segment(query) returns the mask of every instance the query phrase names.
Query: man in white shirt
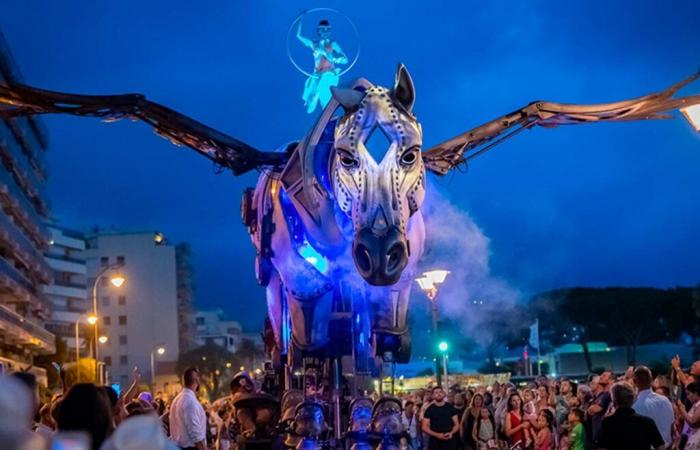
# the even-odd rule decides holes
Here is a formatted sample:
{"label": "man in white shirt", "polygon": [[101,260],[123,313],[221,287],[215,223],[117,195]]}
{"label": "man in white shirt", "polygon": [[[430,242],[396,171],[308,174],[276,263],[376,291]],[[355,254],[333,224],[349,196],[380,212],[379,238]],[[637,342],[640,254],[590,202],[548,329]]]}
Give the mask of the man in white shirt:
{"label": "man in white shirt", "polygon": [[673,407],[669,399],[661,395],[654,393],[651,389],[653,379],[650,369],[644,366],[638,366],[634,372],[633,381],[638,390],[637,398],[632,407],[637,414],[649,417],[653,420],[664,441],[665,446],[669,449],[672,442],[671,434],[672,426],[674,419]]}
{"label": "man in white shirt", "polygon": [[183,379],[184,388],[175,398],[171,406],[169,415],[170,435],[171,440],[177,445],[184,450],[206,450],[206,430],[207,420],[203,407],[197,399],[195,392],[199,389],[198,371],[194,368],[189,368],[184,372]]}

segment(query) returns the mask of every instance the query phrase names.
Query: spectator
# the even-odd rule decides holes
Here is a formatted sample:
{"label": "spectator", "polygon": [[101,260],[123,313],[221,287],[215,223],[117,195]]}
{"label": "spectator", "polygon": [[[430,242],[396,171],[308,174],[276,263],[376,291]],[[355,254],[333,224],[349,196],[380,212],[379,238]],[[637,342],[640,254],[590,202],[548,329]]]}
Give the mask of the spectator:
{"label": "spectator", "polygon": [[417,429],[416,420],[417,420],[414,402],[409,400],[405,403],[404,407],[404,411],[401,417],[402,423],[405,431],[409,436],[410,440],[409,444],[411,449],[415,450],[419,450],[418,441]]}
{"label": "spectator", "polygon": [[4,449],[7,448],[19,448],[30,436],[35,434],[31,432],[30,426],[32,422],[32,405],[31,394],[24,384],[16,378],[11,376],[0,376],[0,448]]}
{"label": "spectator", "polygon": [[40,403],[39,399],[38,386],[36,378],[34,374],[27,372],[14,372],[11,376],[22,383],[28,390],[30,394],[31,398],[31,404],[32,418],[38,412]]}
{"label": "spectator", "polygon": [[509,442],[509,447],[512,448],[518,446],[524,448],[529,446],[530,442],[528,431],[531,426],[530,423],[524,420],[523,403],[521,396],[516,392],[510,395],[508,399],[508,412],[505,417],[505,423],[504,430]]}
{"label": "spectator", "polygon": [[687,386],[691,383],[700,379],[700,360],[696,361],[691,365],[689,374],[686,374],[682,371],[680,358],[677,354],[671,361],[672,368],[678,379],[683,386]]}
{"label": "spectator", "polygon": [[584,416],[583,410],[574,407],[569,414],[568,419],[570,429],[568,437],[569,445],[569,450],[586,450],[586,432],[583,424]]}
{"label": "spectator", "polygon": [[460,435],[463,444],[467,450],[474,450],[476,447],[476,442],[473,437],[473,432],[474,425],[480,416],[482,408],[484,407],[484,400],[482,394],[477,393],[473,395],[470,406],[463,413],[461,417],[460,428]]}
{"label": "spectator", "polygon": [[434,387],[432,393],[433,403],[426,410],[422,422],[422,431],[429,436],[428,450],[456,450],[456,441],[454,436],[459,430],[459,421],[456,411],[453,406],[445,402],[445,391],[440,387]]}
{"label": "spectator", "polygon": [[51,403],[46,403],[40,408],[39,415],[39,422],[35,425],[34,430],[37,433],[42,435],[47,438],[51,437],[54,433],[55,427],[55,423],[51,415]]}
{"label": "spectator", "polygon": [[207,420],[205,412],[202,406],[198,400],[195,393],[199,388],[199,382],[198,373],[195,368],[189,368],[184,371],[183,380],[184,388],[176,397],[171,405],[169,417],[170,437],[179,447],[185,450],[206,450],[206,432]]}
{"label": "spectator", "polygon": [[560,425],[566,421],[570,407],[571,399],[575,398],[576,394],[574,386],[569,380],[562,380],[559,387],[559,392],[555,399],[556,422]]}
{"label": "spectator", "polygon": [[98,450],[112,430],[112,419],[111,410],[106,397],[95,385],[87,383],[81,383],[73,386],[63,398],[60,407],[57,411],[57,431],[84,431],[91,437],[91,450]]}
{"label": "spectator", "polygon": [[554,416],[550,409],[546,408],[539,412],[537,420],[537,431],[535,437],[535,450],[553,450],[554,446],[553,428],[554,426]]}
{"label": "spectator", "polygon": [[587,411],[591,426],[591,438],[593,442],[597,441],[600,432],[602,421],[611,403],[611,397],[608,391],[608,386],[613,378],[611,372],[605,372],[596,378],[595,376],[591,382],[593,395],[592,403],[588,406]]}
{"label": "spectator", "polygon": [[473,441],[477,443],[476,450],[493,450],[498,448],[498,443],[496,435],[496,425],[492,413],[485,407],[481,409],[479,419],[474,425],[472,432]]}
{"label": "spectator", "polygon": [[638,366],[634,371],[633,380],[638,392],[637,399],[634,403],[633,408],[636,413],[651,418],[655,424],[664,441],[665,447],[670,447],[672,440],[671,432],[674,419],[674,414],[672,404],[667,398],[652,391],[651,387],[653,379],[650,369],[644,366]]}
{"label": "spectator", "polygon": [[684,450],[696,450],[700,449],[700,432],[697,431],[700,429],[700,381],[696,381],[687,385],[686,389],[688,393],[688,397],[693,405],[690,411],[686,411],[685,405],[678,399],[677,404],[680,415],[684,421],[683,435],[687,438],[687,443]]}
{"label": "spectator", "polygon": [[663,439],[652,418],[637,414],[632,408],[634,401],[634,392],[632,387],[625,382],[617,382],[612,389],[612,400],[616,412],[602,421],[598,442],[597,440],[595,448],[609,450],[648,450],[652,448],[659,450],[664,450],[665,446]]}
{"label": "spectator", "polygon": [[143,415],[136,417],[130,417],[121,424],[110,438],[105,443],[101,450],[178,450],[176,446],[165,437],[161,424],[155,415]]}

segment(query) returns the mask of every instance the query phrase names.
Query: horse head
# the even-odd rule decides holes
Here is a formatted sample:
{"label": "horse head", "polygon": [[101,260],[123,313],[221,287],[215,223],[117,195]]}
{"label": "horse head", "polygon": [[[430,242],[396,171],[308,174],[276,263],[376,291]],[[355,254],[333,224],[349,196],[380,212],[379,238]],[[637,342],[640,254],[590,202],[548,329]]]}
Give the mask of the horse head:
{"label": "horse head", "polygon": [[[335,128],[332,172],[333,192],[340,208],[352,221],[354,236],[352,248],[353,260],[361,276],[371,285],[391,285],[397,282],[408,262],[410,246],[406,236],[410,217],[421,207],[425,192],[425,172],[421,156],[422,134],[421,126],[412,113],[415,96],[414,86],[407,70],[401,64],[397,70],[395,86],[391,89],[373,85],[364,90],[348,89],[333,89],[333,96],[343,107],[345,114],[338,121]],[[373,156],[368,149],[368,141],[374,133],[383,133],[387,143],[381,157]]]}

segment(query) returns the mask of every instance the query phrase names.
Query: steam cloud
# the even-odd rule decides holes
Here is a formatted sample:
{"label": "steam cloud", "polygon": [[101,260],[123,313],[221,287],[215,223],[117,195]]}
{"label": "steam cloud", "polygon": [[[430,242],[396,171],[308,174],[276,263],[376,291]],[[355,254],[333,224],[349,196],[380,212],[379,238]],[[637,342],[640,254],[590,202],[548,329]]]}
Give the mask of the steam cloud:
{"label": "steam cloud", "polygon": [[460,326],[462,333],[484,346],[491,345],[492,337],[489,331],[489,323],[495,319],[495,314],[503,314],[521,298],[520,293],[504,280],[491,274],[489,266],[490,253],[489,240],[469,215],[452,204],[433,183],[428,186],[425,202],[422,209],[425,219],[427,235],[424,255],[419,264],[419,270],[446,269],[451,271],[446,281],[440,288],[438,296],[438,306],[441,317],[448,317]]}

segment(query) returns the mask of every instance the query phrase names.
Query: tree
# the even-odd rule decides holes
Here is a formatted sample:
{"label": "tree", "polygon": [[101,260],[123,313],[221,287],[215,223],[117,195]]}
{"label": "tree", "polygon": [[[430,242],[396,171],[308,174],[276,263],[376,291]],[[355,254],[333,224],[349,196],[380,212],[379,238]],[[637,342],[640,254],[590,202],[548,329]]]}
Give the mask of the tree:
{"label": "tree", "polygon": [[49,388],[56,388],[60,386],[60,380],[57,372],[52,365],[53,361],[61,366],[71,361],[66,341],[56,334],[55,339],[55,353],[51,355],[39,355],[34,357],[34,364],[46,370]]}
{"label": "tree", "polygon": [[225,394],[228,383],[233,374],[242,364],[242,360],[236,355],[228,351],[223,347],[209,341],[205,345],[198,347],[180,355],[177,364],[178,373],[183,374],[188,367],[194,367],[198,369],[201,387],[201,393],[206,396],[212,401]]}
{"label": "tree", "polygon": [[235,353],[235,357],[247,368],[253,368],[257,362],[265,358],[262,348],[257,345],[252,339],[246,338],[242,338],[240,344]]}
{"label": "tree", "polygon": [[687,317],[692,317],[690,289],[684,288],[665,290],[649,288],[573,288],[546,292],[537,296],[531,303],[543,330],[547,330],[553,345],[559,345],[569,342],[577,342],[582,345],[588,370],[593,371],[587,344],[592,341],[602,341],[612,345],[626,346],[627,358],[631,365],[636,365],[636,351],[639,345],[662,341],[674,341],[683,333],[692,332],[696,327],[693,321],[688,321]]}
{"label": "tree", "polygon": [[[95,369],[95,360],[92,358],[81,358],[77,366],[75,361],[69,363],[65,363],[62,367],[64,374],[67,389],[77,383],[96,383],[97,379]],[[79,367],[79,373],[75,368]]]}

